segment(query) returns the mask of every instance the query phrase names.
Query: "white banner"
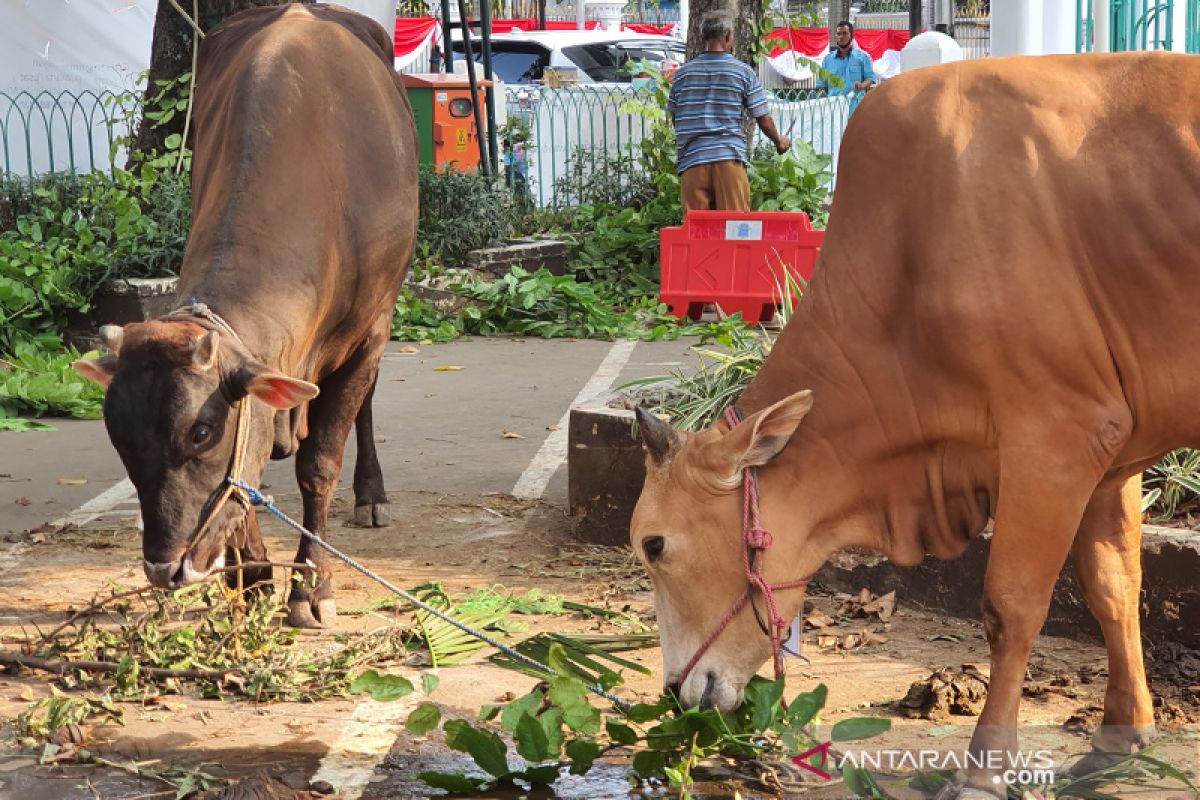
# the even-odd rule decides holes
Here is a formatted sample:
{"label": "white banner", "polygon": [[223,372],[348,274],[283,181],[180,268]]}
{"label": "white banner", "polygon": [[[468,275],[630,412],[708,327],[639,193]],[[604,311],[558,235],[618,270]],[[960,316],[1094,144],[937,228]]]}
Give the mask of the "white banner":
{"label": "white banner", "polygon": [[[107,94],[141,90],[135,83],[138,74],[148,70],[157,0],[0,0],[0,119],[6,122],[0,133],[0,171],[26,175],[52,170],[106,168],[112,136],[124,135],[122,124],[110,124],[120,112],[103,102]],[[395,0],[341,0],[341,4],[379,21],[391,36],[395,26]]]}

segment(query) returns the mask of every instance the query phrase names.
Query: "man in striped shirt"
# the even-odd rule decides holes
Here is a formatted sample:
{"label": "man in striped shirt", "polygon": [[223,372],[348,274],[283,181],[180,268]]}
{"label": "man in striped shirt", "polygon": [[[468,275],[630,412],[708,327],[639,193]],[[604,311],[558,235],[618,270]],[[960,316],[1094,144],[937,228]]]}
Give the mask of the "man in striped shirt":
{"label": "man in striped shirt", "polygon": [[684,210],[750,210],[749,184],[745,169],[747,144],[741,125],[744,111],[754,118],[759,128],[781,154],[791,148],[789,137],[779,134],[771,117],[763,88],[754,71],[731,54],[733,29],[732,17],[725,12],[714,12],[704,16],[700,27],[706,50],[678,69],[673,78],[668,101],[668,113],[676,130],[677,162]]}

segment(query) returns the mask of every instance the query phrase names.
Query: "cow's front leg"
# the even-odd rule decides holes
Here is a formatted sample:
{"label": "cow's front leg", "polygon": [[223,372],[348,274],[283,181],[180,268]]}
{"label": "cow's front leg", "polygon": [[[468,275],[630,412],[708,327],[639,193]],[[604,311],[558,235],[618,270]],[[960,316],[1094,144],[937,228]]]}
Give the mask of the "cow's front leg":
{"label": "cow's front leg", "polygon": [[[374,345],[363,344],[345,364],[321,382],[321,394],[311,402],[308,412],[309,436],[301,442],[296,461],[297,480],[302,494],[305,528],[325,539],[329,507],[340,476],[346,440],[357,413],[373,385],[378,360],[386,339]],[[310,564],[310,568],[295,570],[288,601],[290,625],[309,628],[322,627],[333,623],[336,612],[332,582],[331,557],[305,536],[300,543],[296,559],[298,563]]]}
{"label": "cow's front leg", "polygon": [[1045,620],[1052,592],[1088,501],[1098,481],[1099,474],[1070,463],[1053,463],[1053,452],[1066,453],[1075,458],[1079,448],[1055,449],[1052,438],[1043,458],[1039,447],[1021,451],[1038,455],[1038,459],[1001,460],[1001,477],[994,532],[984,581],[983,620],[991,655],[991,672],[987,699],[971,741],[972,766],[966,771],[966,787],[957,797],[975,797],[980,790],[1005,797],[1004,771],[1018,768],[1018,714],[1027,664],[1035,640]]}
{"label": "cow's front leg", "polygon": [[1092,613],[1102,628],[1108,657],[1108,678],[1102,723],[1093,736],[1094,752],[1076,763],[1072,770],[1076,774],[1086,774],[1110,765],[1116,760],[1150,743],[1155,734],[1152,700],[1147,686],[1140,637],[1139,601],[1141,581],[1141,474],[1120,483],[1107,483],[1098,488],[1086,512],[1073,548],[1075,574]]}

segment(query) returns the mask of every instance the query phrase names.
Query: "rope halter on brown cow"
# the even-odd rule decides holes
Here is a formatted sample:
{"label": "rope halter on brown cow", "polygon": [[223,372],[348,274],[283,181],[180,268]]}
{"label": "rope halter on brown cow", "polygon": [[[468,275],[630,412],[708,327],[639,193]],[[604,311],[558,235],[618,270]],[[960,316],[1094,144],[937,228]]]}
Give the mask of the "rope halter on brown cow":
{"label": "rope halter on brown cow", "polygon": [[[247,493],[237,485],[240,480],[249,427],[249,414],[247,410],[247,398],[244,394],[235,404],[236,416],[234,442],[226,477],[218,488],[213,490],[201,510],[201,516],[184,549],[185,556],[207,531],[212,521],[232,497],[245,508],[247,516],[253,512],[253,506]],[[203,320],[241,344],[241,339],[233,328],[204,303],[194,302],[171,311],[166,317],[193,317]],[[240,542],[234,542],[232,549],[237,567],[241,565]],[[243,585],[243,574],[240,568],[237,572],[237,588],[240,596]]]}
{"label": "rope halter on brown cow", "polygon": [[[757,588],[762,595],[767,613],[766,624],[759,620],[760,625],[770,640],[775,678],[779,679],[784,673],[781,643],[790,623],[780,615],[774,595],[775,591],[805,586],[810,581],[808,577],[772,584],[767,581],[763,571],[764,552],[774,543],[771,533],[761,526],[759,496],[757,482],[757,467],[743,468],[743,548],[742,557],[744,572],[748,585],[726,614],[720,619],[685,666],[677,680],[681,686],[706,651],[744,606],[753,601],[753,591]],[[724,411],[725,420],[731,429],[741,422],[741,411],[732,405]]]}

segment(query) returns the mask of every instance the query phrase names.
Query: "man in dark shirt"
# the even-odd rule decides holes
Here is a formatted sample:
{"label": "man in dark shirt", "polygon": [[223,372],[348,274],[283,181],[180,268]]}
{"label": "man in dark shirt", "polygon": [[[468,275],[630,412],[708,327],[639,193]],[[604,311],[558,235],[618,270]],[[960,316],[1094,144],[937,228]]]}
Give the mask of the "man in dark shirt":
{"label": "man in dark shirt", "polygon": [[741,126],[743,112],[749,113],[765,136],[784,154],[790,147],[790,139],[776,130],[762,85],[754,71],[731,54],[733,27],[732,18],[725,12],[714,12],[704,16],[700,26],[706,50],[678,69],[672,81],[668,102],[668,113],[676,130],[677,160],[684,210],[708,209],[750,211],[749,184],[745,169],[747,142]]}

